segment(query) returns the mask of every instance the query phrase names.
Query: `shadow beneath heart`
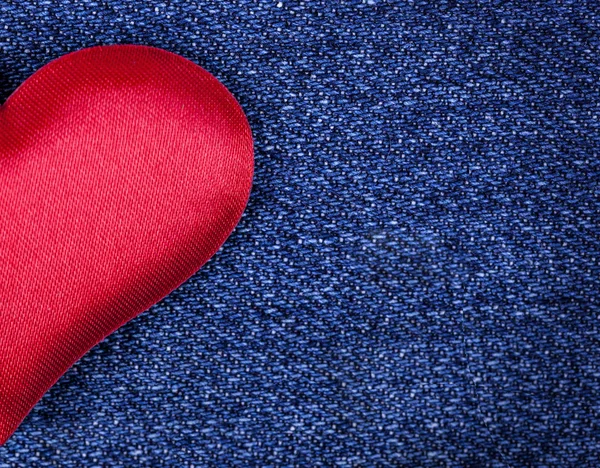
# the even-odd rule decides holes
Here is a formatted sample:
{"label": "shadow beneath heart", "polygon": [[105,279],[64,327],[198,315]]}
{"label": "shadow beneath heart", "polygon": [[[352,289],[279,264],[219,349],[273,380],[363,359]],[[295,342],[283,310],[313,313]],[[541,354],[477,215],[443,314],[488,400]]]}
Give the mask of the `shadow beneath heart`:
{"label": "shadow beneath heart", "polygon": [[9,78],[7,74],[0,70],[0,105],[4,104],[4,103],[10,95],[16,88],[14,84]]}

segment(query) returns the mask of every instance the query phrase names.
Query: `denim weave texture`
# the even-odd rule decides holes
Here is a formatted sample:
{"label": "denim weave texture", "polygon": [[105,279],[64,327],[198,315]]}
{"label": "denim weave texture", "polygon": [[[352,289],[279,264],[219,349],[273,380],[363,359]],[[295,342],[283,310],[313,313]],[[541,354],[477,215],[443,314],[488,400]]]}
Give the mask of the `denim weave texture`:
{"label": "denim weave texture", "polygon": [[68,52],[99,44],[131,43],[151,45],[183,55],[211,72],[237,97],[254,132],[256,165],[253,193],[241,223],[217,255],[181,288],[94,348],[50,390],[0,452],[0,467],[81,467],[320,466],[595,467],[600,465],[600,8],[599,2],[411,1],[292,1],[162,2],[66,0],[0,1],[0,96],[3,100],[41,65]]}

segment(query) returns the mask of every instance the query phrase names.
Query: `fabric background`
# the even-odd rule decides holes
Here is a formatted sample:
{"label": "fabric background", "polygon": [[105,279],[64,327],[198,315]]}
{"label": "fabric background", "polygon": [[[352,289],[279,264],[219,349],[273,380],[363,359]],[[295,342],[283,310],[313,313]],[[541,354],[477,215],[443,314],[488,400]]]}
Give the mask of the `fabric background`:
{"label": "fabric background", "polygon": [[65,53],[96,44],[136,43],[162,47],[191,59],[218,77],[242,103],[255,136],[256,169],[253,193],[242,222],[221,251],[185,285],[91,351],[52,388],[0,452],[0,467],[204,466],[597,466],[600,460],[600,238],[599,5],[595,2],[520,2],[331,1],[135,2],[23,0],[0,2],[0,90],[2,100],[40,66]]}

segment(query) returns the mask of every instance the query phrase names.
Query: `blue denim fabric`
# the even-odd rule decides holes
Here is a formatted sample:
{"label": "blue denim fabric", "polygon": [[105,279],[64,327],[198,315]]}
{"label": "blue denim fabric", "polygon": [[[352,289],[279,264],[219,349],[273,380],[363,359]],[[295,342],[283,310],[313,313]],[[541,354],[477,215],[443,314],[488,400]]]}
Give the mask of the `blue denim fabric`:
{"label": "blue denim fabric", "polygon": [[0,467],[383,466],[593,466],[600,464],[600,7],[597,2],[309,1],[156,2],[83,0],[0,1],[0,91],[2,99],[40,66],[67,52],[98,44],[139,43],[164,48],[189,58],[213,73],[235,94],[248,115],[256,141],[256,182],[245,217],[221,251],[185,285],[91,351],[47,394],[0,452]]}

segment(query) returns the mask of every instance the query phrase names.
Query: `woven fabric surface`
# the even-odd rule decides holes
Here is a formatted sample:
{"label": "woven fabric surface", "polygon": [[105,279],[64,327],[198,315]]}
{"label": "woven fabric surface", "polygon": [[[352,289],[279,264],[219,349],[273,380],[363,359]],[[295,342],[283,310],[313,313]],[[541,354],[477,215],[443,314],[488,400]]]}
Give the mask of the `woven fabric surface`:
{"label": "woven fabric surface", "polygon": [[597,466],[600,459],[600,108],[600,6],[595,2],[526,2],[324,1],[140,2],[21,0],[0,3],[0,91],[2,100],[40,66],[68,52],[98,44],[133,43],[157,46],[182,55],[214,74],[237,98],[249,118],[255,140],[255,184],[245,216],[222,250],[186,284],[93,349],[50,390],[0,452],[0,467],[263,466]]}

